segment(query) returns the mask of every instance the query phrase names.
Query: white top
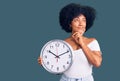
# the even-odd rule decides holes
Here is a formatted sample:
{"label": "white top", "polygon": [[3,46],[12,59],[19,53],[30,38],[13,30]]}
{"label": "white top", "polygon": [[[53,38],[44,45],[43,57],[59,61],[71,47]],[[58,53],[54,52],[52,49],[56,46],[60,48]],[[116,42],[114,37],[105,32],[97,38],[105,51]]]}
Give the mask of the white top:
{"label": "white top", "polygon": [[[83,49],[81,49],[73,51],[73,62],[70,68],[65,72],[63,73],[67,76],[73,78],[77,78],[84,77],[88,75],[92,74],[92,69],[93,65],[90,64],[87,59],[83,51],[81,50]],[[96,40],[92,41],[92,42],[88,44],[88,47],[92,50],[96,51],[100,51],[100,48],[98,43],[97,40]]]}

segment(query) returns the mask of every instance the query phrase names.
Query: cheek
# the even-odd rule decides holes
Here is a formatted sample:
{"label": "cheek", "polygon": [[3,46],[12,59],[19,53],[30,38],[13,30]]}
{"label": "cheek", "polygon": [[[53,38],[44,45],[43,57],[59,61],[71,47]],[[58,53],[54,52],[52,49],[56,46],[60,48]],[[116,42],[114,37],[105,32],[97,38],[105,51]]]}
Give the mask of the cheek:
{"label": "cheek", "polygon": [[83,35],[85,33],[85,29],[82,29],[82,31],[80,33]]}
{"label": "cheek", "polygon": [[83,32],[87,31],[86,30],[86,28],[83,28]]}
{"label": "cheek", "polygon": [[83,35],[85,32],[85,28],[82,28],[82,29],[78,31]]}
{"label": "cheek", "polygon": [[86,28],[86,22],[85,22],[83,24]]}
{"label": "cheek", "polygon": [[84,27],[83,29],[85,32],[86,28],[86,27]]}

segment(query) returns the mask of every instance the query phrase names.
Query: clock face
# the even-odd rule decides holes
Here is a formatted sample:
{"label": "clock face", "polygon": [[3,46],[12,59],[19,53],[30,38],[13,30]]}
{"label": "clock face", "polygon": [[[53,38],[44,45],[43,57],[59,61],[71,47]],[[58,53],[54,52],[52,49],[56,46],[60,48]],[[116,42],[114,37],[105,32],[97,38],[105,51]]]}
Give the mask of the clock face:
{"label": "clock face", "polygon": [[42,64],[45,69],[51,73],[53,73],[57,74],[62,73],[68,69],[69,69],[72,63],[72,50],[71,46],[67,43],[65,41],[56,39],[57,40],[52,40],[46,43],[43,47],[41,51],[40,57],[41,56],[42,58]]}

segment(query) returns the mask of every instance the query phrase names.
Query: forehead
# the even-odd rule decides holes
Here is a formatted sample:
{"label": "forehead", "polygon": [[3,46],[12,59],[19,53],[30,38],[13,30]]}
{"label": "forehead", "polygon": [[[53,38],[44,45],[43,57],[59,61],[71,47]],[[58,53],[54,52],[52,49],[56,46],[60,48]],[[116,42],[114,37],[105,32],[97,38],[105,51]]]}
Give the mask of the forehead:
{"label": "forehead", "polygon": [[81,14],[76,17],[74,18],[85,18],[86,20],[86,17],[82,14]]}

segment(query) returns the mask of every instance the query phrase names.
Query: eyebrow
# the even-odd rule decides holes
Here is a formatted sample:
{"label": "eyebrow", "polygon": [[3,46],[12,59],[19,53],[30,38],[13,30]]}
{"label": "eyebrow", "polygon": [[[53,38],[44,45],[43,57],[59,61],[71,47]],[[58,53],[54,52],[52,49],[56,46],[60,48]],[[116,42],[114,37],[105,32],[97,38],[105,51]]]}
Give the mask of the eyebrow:
{"label": "eyebrow", "polygon": [[[75,19],[80,17],[81,16],[77,16]],[[86,17],[81,18],[86,20]]]}

